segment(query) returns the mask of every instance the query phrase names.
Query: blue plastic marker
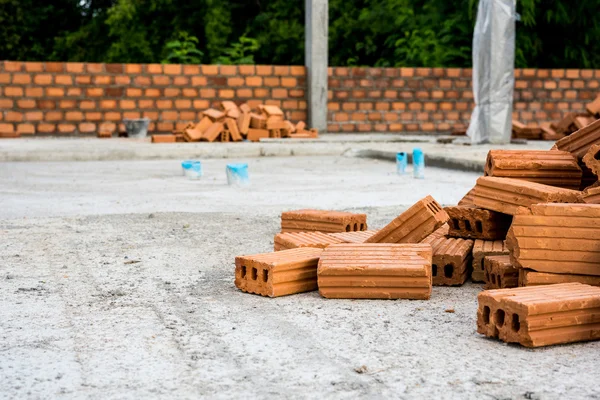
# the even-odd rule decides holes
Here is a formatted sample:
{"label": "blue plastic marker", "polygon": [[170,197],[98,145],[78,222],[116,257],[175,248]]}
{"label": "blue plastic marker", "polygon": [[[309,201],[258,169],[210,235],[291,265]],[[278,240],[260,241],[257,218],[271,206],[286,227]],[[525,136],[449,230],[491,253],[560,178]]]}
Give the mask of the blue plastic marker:
{"label": "blue plastic marker", "polygon": [[190,160],[186,160],[181,163],[183,171],[183,175],[191,179],[199,179],[203,174],[202,165],[200,161]]}
{"label": "blue plastic marker", "polygon": [[423,151],[419,148],[413,148],[413,177],[416,179],[424,179],[425,175],[424,176],[425,163]]}
{"label": "blue plastic marker", "polygon": [[248,163],[240,163],[238,164],[227,164],[226,169],[227,179],[229,186],[244,186],[249,185]]}
{"label": "blue plastic marker", "polygon": [[406,152],[398,152],[396,156],[397,166],[397,174],[400,175],[404,175],[406,172],[408,160]]}

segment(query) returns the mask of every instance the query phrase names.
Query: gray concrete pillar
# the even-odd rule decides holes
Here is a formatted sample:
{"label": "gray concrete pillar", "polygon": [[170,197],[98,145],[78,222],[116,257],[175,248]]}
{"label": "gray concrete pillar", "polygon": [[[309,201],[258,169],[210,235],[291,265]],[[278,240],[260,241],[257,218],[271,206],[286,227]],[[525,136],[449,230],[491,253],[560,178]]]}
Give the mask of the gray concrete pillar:
{"label": "gray concrete pillar", "polygon": [[305,65],[307,70],[308,106],[308,123],[309,127],[318,129],[320,133],[327,131],[328,73],[328,0],[305,0],[306,5],[305,20]]}

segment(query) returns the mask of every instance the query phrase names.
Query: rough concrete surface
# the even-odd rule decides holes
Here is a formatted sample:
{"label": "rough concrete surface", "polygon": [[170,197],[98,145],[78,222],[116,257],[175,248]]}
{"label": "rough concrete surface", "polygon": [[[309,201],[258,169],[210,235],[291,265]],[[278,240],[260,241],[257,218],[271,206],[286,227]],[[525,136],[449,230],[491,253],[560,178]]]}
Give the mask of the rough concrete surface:
{"label": "rough concrete surface", "polygon": [[455,288],[435,287],[430,301],[360,301],[323,299],[315,292],[273,299],[243,293],[234,288],[234,256],[271,250],[280,210],[306,206],[330,207],[368,212],[370,227],[381,227],[415,200],[429,193],[443,203],[454,203],[472,186],[478,174],[429,169],[424,182],[394,175],[391,163],[349,158],[296,158],[250,159],[252,187],[239,190],[225,186],[224,159],[204,162],[206,177],[199,182],[183,179],[177,161],[54,163],[0,163],[0,398],[318,398],[600,398],[597,373],[600,341],[531,350],[485,338],[476,333],[476,296],[483,286],[471,284]]}

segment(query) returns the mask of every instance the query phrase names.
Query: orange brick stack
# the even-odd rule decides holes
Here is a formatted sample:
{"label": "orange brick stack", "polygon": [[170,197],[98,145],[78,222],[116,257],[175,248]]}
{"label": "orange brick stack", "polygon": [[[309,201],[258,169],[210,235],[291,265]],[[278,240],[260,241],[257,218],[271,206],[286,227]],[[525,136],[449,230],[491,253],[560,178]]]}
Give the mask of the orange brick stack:
{"label": "orange brick stack", "polygon": [[258,141],[262,138],[318,138],[318,133],[316,129],[306,130],[305,123],[301,121],[296,124],[284,119],[284,112],[278,106],[259,104],[254,113],[248,104],[244,103],[239,106],[233,101],[221,101],[219,110],[211,108],[203,111],[199,122],[188,124],[182,131],[176,130],[170,135],[152,135],[152,141],[156,143],[175,142],[196,142],[200,141],[213,142],[238,142],[246,139],[250,141]]}

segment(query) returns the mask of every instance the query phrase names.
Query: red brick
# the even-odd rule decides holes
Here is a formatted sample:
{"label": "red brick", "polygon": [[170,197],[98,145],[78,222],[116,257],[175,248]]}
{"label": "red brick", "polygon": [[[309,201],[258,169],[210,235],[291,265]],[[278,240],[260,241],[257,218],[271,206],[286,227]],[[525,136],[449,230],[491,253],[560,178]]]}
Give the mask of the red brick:
{"label": "red brick", "polygon": [[65,119],[68,121],[79,121],[83,120],[83,113],[79,111],[70,111],[65,114]]}
{"label": "red brick", "polygon": [[[262,88],[258,89],[254,89],[254,97],[258,98],[262,98],[269,97],[269,90],[267,89]],[[248,102],[249,104],[250,106],[250,102]],[[260,100],[259,103],[261,103]]]}
{"label": "red brick", "polygon": [[252,89],[238,89],[236,92],[237,97],[242,98],[247,98],[252,97]]}
{"label": "red brick", "polygon": [[4,61],[4,70],[8,72],[19,72],[23,70],[23,64],[22,62],[8,61]]}
{"label": "red brick", "polygon": [[190,109],[192,105],[192,104],[191,100],[183,99],[177,99],[179,100],[175,100],[175,108],[180,109]]}
{"label": "red brick", "polygon": [[76,126],[72,124],[59,124],[58,127],[58,131],[61,133],[71,133],[75,131],[76,130]]}
{"label": "red brick", "polygon": [[156,76],[152,76],[152,81],[154,85],[159,85],[163,86],[170,85],[171,83],[171,78],[167,76],[163,75],[154,75]]}
{"label": "red brick", "polygon": [[189,77],[185,76],[175,76],[173,80],[173,84],[176,86],[185,86],[189,85],[190,80]]}
{"label": "red brick", "polygon": [[131,82],[131,78],[128,76],[122,75],[118,75],[114,77],[115,81],[116,84],[123,85],[129,85]]}
{"label": "red brick", "polygon": [[244,78],[238,77],[231,77],[233,78],[228,78],[227,81],[228,86],[232,86],[234,87],[239,86],[243,86],[244,84]]}
{"label": "red brick", "polygon": [[184,65],[183,68],[183,74],[188,75],[196,75],[200,74],[200,66],[198,65]]}
{"label": "red brick", "polygon": [[257,65],[256,68],[256,73],[259,75],[264,75],[262,76],[268,75],[272,75],[273,73],[273,68],[272,66],[264,65]]}
{"label": "red brick", "polygon": [[[18,108],[25,109],[31,109],[36,107],[36,103],[35,100],[29,99],[23,99],[17,101]],[[12,100],[8,100],[11,104],[11,106],[9,107],[2,107],[2,103],[0,103],[0,109],[3,108],[12,108]]]}
{"label": "red brick", "polygon": [[45,68],[46,72],[50,72],[57,73],[64,72],[64,64],[59,62],[46,62],[45,64]]}
{"label": "red brick", "polygon": [[5,133],[3,134],[11,133],[15,132],[14,124],[4,123],[0,123],[0,134]]}
{"label": "red brick", "polygon": [[151,80],[150,77],[142,76],[138,76],[134,78],[134,82],[136,85],[143,86],[148,86],[151,84]]}
{"label": "red brick", "polygon": [[132,109],[136,108],[136,102],[132,100],[120,100],[119,105],[120,108],[123,109]]}
{"label": "red brick", "polygon": [[28,74],[14,74],[13,77],[13,84],[27,84],[31,83],[31,76]]}
{"label": "red brick", "polygon": [[144,96],[149,97],[157,97],[161,96],[161,90],[153,88],[151,89],[146,89],[144,93]]}
{"label": "red brick", "polygon": [[44,63],[40,62],[28,62],[24,63],[25,70],[28,72],[43,72],[44,70]]}
{"label": "red brick", "polygon": [[44,133],[51,133],[55,132],[56,128],[56,125],[54,124],[45,123],[41,123],[37,125],[37,132]]}
{"label": "red brick", "polygon": [[102,97],[104,94],[104,90],[100,88],[90,88],[86,89],[86,95],[92,97]]}
{"label": "red brick", "polygon": [[109,111],[104,114],[104,119],[108,121],[121,121],[122,117],[120,112],[113,111]]}
{"label": "red brick", "polygon": [[174,111],[164,111],[162,112],[161,113],[161,120],[164,121],[177,121],[179,117],[178,116],[178,112]]}
{"label": "red brick", "polygon": [[125,67],[125,72],[129,74],[138,74],[142,73],[142,65],[138,64],[126,64]]}
{"label": "red brick", "polygon": [[65,95],[65,91],[63,88],[51,87],[46,89],[46,96],[53,97],[62,97]]}
{"label": "red brick", "polygon": [[52,80],[52,75],[46,74],[39,74],[34,76],[34,83],[40,85],[47,85],[52,84],[53,78]]}
{"label": "red brick", "polygon": [[193,87],[194,86],[205,86],[207,85],[207,81],[206,77],[200,76],[193,76],[191,82]]}
{"label": "red brick", "polygon": [[103,73],[104,71],[104,64],[98,63],[87,63],[86,66],[86,72],[89,73],[94,74]]}
{"label": "red brick", "polygon": [[43,118],[44,120],[44,113],[43,113],[40,111],[31,111],[25,113],[25,121],[41,121]]}
{"label": "red brick", "polygon": [[240,75],[254,75],[255,73],[255,66],[253,65],[239,65],[238,67]]}
{"label": "red brick", "polygon": [[23,121],[23,114],[19,112],[11,111],[6,111],[4,115],[4,119],[7,121],[12,122],[19,122]]}
{"label": "red brick", "polygon": [[89,121],[99,121],[103,119],[103,114],[100,112],[86,112],[85,115],[85,119]]}
{"label": "red brick", "polygon": [[101,100],[100,103],[100,108],[105,109],[114,108],[118,107],[117,106],[116,100]]}
{"label": "red brick", "polygon": [[231,99],[235,97],[235,93],[234,90],[228,89],[222,89],[220,90],[219,91],[219,97],[226,99]]}
{"label": "red brick", "polygon": [[76,107],[76,101],[74,100],[61,100],[59,103],[59,108],[64,109],[72,109]]}
{"label": "red brick", "polygon": [[177,64],[165,64],[164,67],[164,73],[170,75],[178,75],[182,74],[182,66]]}
{"label": "red brick", "polygon": [[234,65],[221,65],[220,68],[220,73],[221,75],[225,75],[232,76],[237,74],[237,67]]}
{"label": "red brick", "polygon": [[38,108],[43,109],[55,109],[56,105],[54,101],[45,99],[43,100],[38,100]]}
{"label": "red brick", "polygon": [[219,71],[218,65],[203,65],[201,66],[202,74],[205,75],[218,75]]}
{"label": "red brick", "polygon": [[45,113],[45,120],[48,121],[59,121],[63,119],[63,113],[58,111],[50,111]]}
{"label": "red brick", "polygon": [[18,124],[17,127],[17,132],[20,134],[35,134],[35,127],[33,124],[25,123],[23,124]]}
{"label": "red brick", "polygon": [[282,79],[281,77],[281,82],[282,86],[287,87],[293,87],[297,86],[297,79],[295,78],[289,78],[283,77]]}
{"label": "red brick", "polygon": [[23,95],[23,89],[20,87],[7,87],[5,88],[4,89],[4,94],[5,96],[14,97],[22,97]]}
{"label": "red brick", "polygon": [[85,123],[80,123],[78,127],[79,132],[84,133],[92,133],[96,131],[96,126],[94,123],[84,122]]}
{"label": "red brick", "polygon": [[[263,82],[263,78],[261,77],[254,76],[250,76],[245,78],[246,85],[251,87],[255,87],[262,86]],[[264,79],[268,79],[270,78],[266,78]]]}
{"label": "red brick", "polygon": [[157,100],[156,102],[157,108],[162,109],[168,109],[173,108],[173,101],[171,100]]}
{"label": "red brick", "polygon": [[212,98],[216,97],[216,93],[215,89],[200,89],[200,97],[205,98]]}
{"label": "red brick", "polygon": [[1,73],[0,76],[0,84],[7,84],[11,83],[11,77],[9,73]]}

